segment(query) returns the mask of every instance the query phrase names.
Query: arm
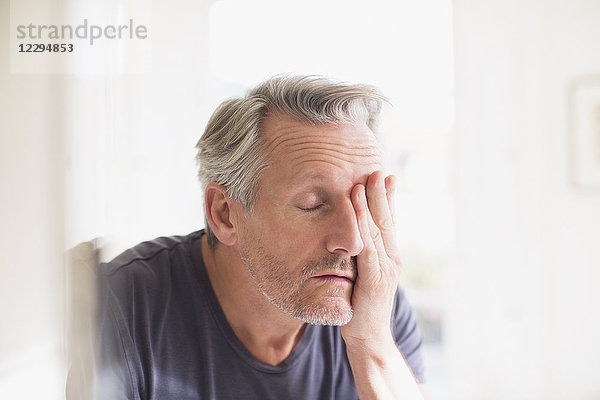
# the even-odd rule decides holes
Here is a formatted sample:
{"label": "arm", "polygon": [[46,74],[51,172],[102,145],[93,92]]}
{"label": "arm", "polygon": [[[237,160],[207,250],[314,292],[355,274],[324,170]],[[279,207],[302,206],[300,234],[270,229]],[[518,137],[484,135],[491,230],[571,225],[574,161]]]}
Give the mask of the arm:
{"label": "arm", "polygon": [[357,256],[358,276],[355,285],[352,300],[354,315],[351,321],[341,329],[346,344],[347,354],[353,373],[358,394],[361,399],[385,399],[420,400],[424,399],[422,393],[393,338],[390,326],[394,297],[398,284],[401,264],[395,245],[394,220],[392,208],[392,200],[394,182],[393,177],[383,178],[381,171],[377,171],[369,176],[366,187],[358,185],[352,190],[352,199],[356,212],[358,224],[364,246],[362,252]]}
{"label": "arm", "polygon": [[367,343],[355,343],[347,347],[347,353],[352,369],[358,393],[360,399],[396,399],[419,400],[424,399],[419,386],[416,382],[395,343],[391,338],[386,344],[382,342],[374,346],[375,341]]}

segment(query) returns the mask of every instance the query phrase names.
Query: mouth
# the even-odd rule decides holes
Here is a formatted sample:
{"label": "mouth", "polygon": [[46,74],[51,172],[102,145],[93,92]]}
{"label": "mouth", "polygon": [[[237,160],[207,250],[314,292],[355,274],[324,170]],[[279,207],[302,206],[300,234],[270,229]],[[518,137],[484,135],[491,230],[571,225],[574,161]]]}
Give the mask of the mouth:
{"label": "mouth", "polygon": [[341,272],[335,271],[333,272],[325,272],[315,276],[313,278],[328,282],[337,283],[346,283],[353,284],[355,281],[355,276],[351,271],[347,272]]}

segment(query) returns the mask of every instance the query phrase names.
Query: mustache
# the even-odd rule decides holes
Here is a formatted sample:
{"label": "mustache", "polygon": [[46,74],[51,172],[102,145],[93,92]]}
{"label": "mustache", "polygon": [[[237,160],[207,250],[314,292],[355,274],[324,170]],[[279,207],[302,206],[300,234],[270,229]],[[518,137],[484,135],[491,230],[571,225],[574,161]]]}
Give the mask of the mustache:
{"label": "mustache", "polygon": [[343,258],[332,254],[313,261],[303,268],[302,277],[304,281],[319,273],[325,271],[332,271],[345,272],[352,271],[353,276],[357,277],[357,263],[356,256],[353,256],[349,259]]}

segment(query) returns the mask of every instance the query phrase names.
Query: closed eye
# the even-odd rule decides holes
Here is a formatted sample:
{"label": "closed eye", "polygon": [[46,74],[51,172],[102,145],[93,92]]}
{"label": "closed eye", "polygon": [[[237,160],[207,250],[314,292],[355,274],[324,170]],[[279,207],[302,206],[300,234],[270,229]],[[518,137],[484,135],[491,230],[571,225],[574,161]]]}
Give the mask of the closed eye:
{"label": "closed eye", "polygon": [[321,203],[314,207],[306,208],[299,207],[301,208],[299,209],[306,212],[310,212],[315,211],[322,207],[324,204]]}

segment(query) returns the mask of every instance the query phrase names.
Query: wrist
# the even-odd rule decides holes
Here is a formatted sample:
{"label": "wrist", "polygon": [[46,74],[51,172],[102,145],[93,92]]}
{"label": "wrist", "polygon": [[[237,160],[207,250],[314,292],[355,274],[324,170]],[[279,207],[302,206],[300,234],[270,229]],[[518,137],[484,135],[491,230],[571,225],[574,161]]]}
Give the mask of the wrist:
{"label": "wrist", "polygon": [[373,335],[366,338],[360,338],[344,336],[347,357],[353,372],[357,390],[360,399],[400,399],[423,400],[422,395],[408,366],[394,340],[390,331],[387,335]]}
{"label": "wrist", "polygon": [[374,333],[366,337],[356,337],[342,334],[346,347],[346,351],[349,356],[354,355],[363,355],[382,356],[398,350],[397,346],[391,333],[391,331],[387,332],[383,332],[379,334]]}

